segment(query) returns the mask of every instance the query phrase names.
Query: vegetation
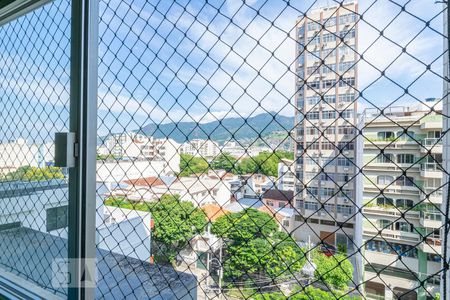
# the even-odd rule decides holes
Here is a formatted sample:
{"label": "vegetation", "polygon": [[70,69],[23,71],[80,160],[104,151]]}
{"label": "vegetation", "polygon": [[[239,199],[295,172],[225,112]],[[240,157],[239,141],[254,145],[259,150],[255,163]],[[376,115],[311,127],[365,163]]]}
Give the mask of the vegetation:
{"label": "vegetation", "polygon": [[313,261],[316,265],[315,277],[329,286],[339,289],[346,289],[352,281],[353,275],[353,266],[344,253],[338,253],[332,256],[327,256],[323,254],[318,252],[314,252],[313,257]]}
{"label": "vegetation", "polygon": [[281,159],[294,159],[294,154],[291,152],[278,150],[273,152],[264,151],[253,157],[248,157],[239,161],[234,157],[228,153],[223,153],[216,157],[210,164],[203,158],[190,155],[182,154],[180,161],[180,176],[188,176],[194,174],[206,173],[210,169],[223,169],[229,172],[232,172],[236,174],[253,174],[260,173],[269,176],[277,176],[278,172],[278,164]]}
{"label": "vegetation", "polygon": [[254,141],[262,136],[267,141],[269,135],[275,132],[286,132],[293,128],[294,124],[294,117],[288,117],[272,112],[246,117],[237,117],[225,118],[207,123],[189,122],[177,122],[161,124],[148,124],[141,129],[142,133],[155,138],[170,138],[179,143],[183,143],[188,139],[210,139],[218,142],[231,140],[244,141]]}
{"label": "vegetation", "polygon": [[5,181],[12,181],[16,180],[29,181],[42,181],[54,179],[61,179],[65,178],[64,174],[62,173],[61,168],[55,167],[43,167],[43,168],[27,166],[22,166],[24,167],[20,167],[15,171],[7,174],[0,180]]}
{"label": "vegetation", "polygon": [[105,200],[105,205],[116,206],[124,208],[146,211],[150,211],[155,224],[152,234],[152,238],[153,248],[155,252],[155,260],[160,263],[163,262],[172,262],[175,258],[179,251],[186,247],[190,239],[204,231],[207,221],[205,214],[201,209],[197,208],[190,202],[180,200],[178,195],[164,195],[158,202],[152,203],[132,203],[123,198],[115,198],[111,197]]}
{"label": "vegetation", "polygon": [[209,170],[209,165],[207,161],[203,158],[199,157],[195,157],[191,155],[185,154],[181,154],[180,159],[180,171],[179,176],[189,176],[193,174],[205,173]]}
{"label": "vegetation", "polygon": [[115,155],[111,154],[106,155],[102,154],[98,154],[97,152],[97,157],[96,159],[100,161],[115,160],[119,159],[121,157],[116,157]]}
{"label": "vegetation", "polygon": [[228,153],[225,152],[216,157],[211,163],[211,168],[216,170],[218,169],[222,169],[227,171],[228,172],[235,172],[236,170],[237,159]]}
{"label": "vegetation", "polygon": [[252,299],[257,300],[288,300],[286,299],[293,300],[333,300],[337,299],[348,300],[359,300],[363,298],[356,296],[345,296],[340,292],[334,292],[336,291],[330,292],[324,291],[320,289],[310,286],[301,291],[300,291],[288,296],[286,296],[281,293],[269,293],[259,294],[252,297]]}
{"label": "vegetation", "polygon": [[305,262],[304,253],[291,237],[284,233],[278,231],[278,226],[274,218],[267,214],[250,208],[243,211],[222,216],[215,221],[212,226],[212,232],[218,236],[227,240],[226,257],[224,260],[224,279],[233,285],[233,283],[247,280],[251,283],[251,278],[259,278],[262,276],[269,278],[279,278],[283,276],[292,276],[293,273],[300,271]]}
{"label": "vegetation", "polygon": [[278,150],[278,151],[271,152],[265,151],[260,153],[254,157],[244,158],[240,163],[237,168],[238,174],[249,174],[260,173],[264,174],[268,176],[278,176],[278,164],[281,159],[294,159],[294,154],[291,152]]}

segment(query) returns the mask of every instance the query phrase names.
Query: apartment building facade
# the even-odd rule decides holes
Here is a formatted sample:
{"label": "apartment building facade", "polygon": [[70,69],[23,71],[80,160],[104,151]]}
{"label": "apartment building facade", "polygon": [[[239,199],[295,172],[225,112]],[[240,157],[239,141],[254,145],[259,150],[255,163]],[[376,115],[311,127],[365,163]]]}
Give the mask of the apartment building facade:
{"label": "apartment building facade", "polygon": [[181,154],[185,154],[192,155],[196,157],[210,158],[214,158],[220,154],[220,148],[218,143],[211,140],[193,139],[195,140],[188,141],[183,144],[180,149],[181,150]]}
{"label": "apartment building facade", "polygon": [[[441,232],[443,215],[441,210],[443,177],[442,168],[442,104],[440,100],[428,99],[425,103],[416,107],[401,107],[389,109],[381,118],[378,109],[372,114],[367,109],[364,115],[365,124],[364,133],[364,164],[363,235],[365,250],[365,289],[368,297],[388,299],[427,299],[439,291],[439,276],[434,276],[441,268],[440,258],[442,241]],[[420,286],[420,281],[426,281],[425,289]]]}
{"label": "apartment building facade", "polygon": [[314,244],[323,241],[335,245],[343,244],[349,249],[354,248],[357,224],[355,207],[360,200],[357,196],[356,157],[357,92],[358,78],[357,66],[358,30],[357,18],[358,4],[352,1],[337,5],[311,10],[309,14],[297,21],[296,104],[296,191],[297,229],[294,235],[298,240],[307,241],[309,236]]}
{"label": "apartment building facade", "polygon": [[102,146],[98,147],[97,152],[101,155],[112,155],[118,158],[124,158],[136,160],[149,160],[164,161],[164,168],[166,168],[168,173],[174,174],[179,172],[180,156],[179,151],[180,145],[170,138],[157,139],[134,132],[123,132],[125,133],[115,134],[108,137]]}
{"label": "apartment building facade", "polygon": [[277,188],[280,190],[285,190],[294,191],[295,187],[295,165],[293,160],[283,159],[282,158],[278,164],[278,169]]}

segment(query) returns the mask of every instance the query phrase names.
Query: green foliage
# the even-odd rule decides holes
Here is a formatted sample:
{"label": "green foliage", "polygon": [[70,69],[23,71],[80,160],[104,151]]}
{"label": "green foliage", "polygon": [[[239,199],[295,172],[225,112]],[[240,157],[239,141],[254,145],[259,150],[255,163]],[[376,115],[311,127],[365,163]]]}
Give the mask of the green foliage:
{"label": "green foliage", "polygon": [[313,257],[313,261],[316,265],[315,277],[325,283],[339,289],[343,289],[347,288],[353,277],[353,266],[350,261],[346,258],[346,254],[339,253],[329,257],[323,254],[318,252],[314,252]]}
{"label": "green foliage", "polygon": [[253,157],[245,158],[240,162],[237,168],[237,172],[240,174],[256,173],[260,173],[264,174],[268,176],[278,176],[278,164],[281,159],[294,159],[294,154],[291,152],[278,150],[273,152],[264,151]]}
{"label": "green foliage", "polygon": [[183,249],[194,236],[203,232],[207,224],[206,216],[202,210],[195,207],[191,202],[181,201],[178,195],[163,195],[159,202],[151,203],[133,203],[122,197],[111,197],[105,200],[105,205],[116,206],[129,209],[133,209],[151,212],[155,227],[152,232],[152,242],[154,243],[155,257],[158,262],[169,262],[173,260],[179,251]]}
{"label": "green foliage", "polygon": [[42,168],[27,166],[22,166],[24,167],[19,167],[16,171],[8,173],[1,179],[4,181],[12,181],[16,180],[29,181],[42,181],[54,179],[61,179],[65,178],[64,174],[62,173],[61,168],[57,167],[46,167]]}
{"label": "green foliage", "polygon": [[211,163],[211,168],[214,169],[223,169],[227,171],[228,172],[235,172],[236,168],[237,159],[228,153],[223,153],[214,158],[214,159]]}
{"label": "green foliage", "polygon": [[278,176],[278,164],[281,159],[294,159],[294,154],[291,152],[278,150],[273,152],[265,151],[261,152],[257,156],[245,158],[239,161],[234,157],[228,153],[223,153],[216,157],[210,164],[203,158],[186,154],[182,154],[180,158],[180,171],[179,176],[189,176],[193,174],[198,174],[205,173],[210,169],[223,169],[229,172],[240,174],[251,174],[260,173],[269,176]]}
{"label": "green foliage", "polygon": [[224,238],[229,239],[238,244],[243,243],[251,239],[270,237],[272,235],[278,230],[278,226],[273,217],[268,214],[254,209],[250,208],[239,212],[225,215],[218,218],[212,225],[212,232],[218,236]]}
{"label": "green foliage", "polygon": [[220,217],[212,224],[212,232],[218,236],[228,240],[228,246],[226,250],[226,258],[224,261],[224,277],[230,281],[240,281],[255,275],[264,275],[271,278],[279,278],[283,276],[290,276],[295,272],[299,272],[305,263],[304,253],[300,247],[287,234],[278,231],[278,226],[273,217],[266,213],[255,210],[250,208],[237,213],[228,214]]}
{"label": "green foliage", "polygon": [[116,155],[110,154],[106,155],[100,154],[97,153],[97,157],[96,159],[100,161],[113,160],[119,159],[119,157],[114,156]]}
{"label": "green foliage", "polygon": [[363,297],[355,296],[342,296],[342,293],[338,292],[332,292],[324,291],[320,289],[309,286],[304,289],[304,290],[294,294],[286,296],[281,293],[272,293],[258,294],[252,297],[252,299],[257,300],[288,300],[286,299],[293,300],[333,300],[337,299],[348,300],[361,300]]}
{"label": "green foliage", "polygon": [[347,252],[347,245],[343,244],[338,244],[337,247],[338,252],[341,253],[346,254]]}
{"label": "green foliage", "polygon": [[207,161],[203,158],[199,157],[195,157],[191,155],[185,154],[181,154],[180,157],[180,171],[179,176],[189,176],[193,174],[198,174],[207,172],[209,168],[209,165]]}
{"label": "green foliage", "polygon": [[162,199],[150,208],[155,225],[152,234],[152,238],[154,242],[164,245],[164,247],[159,247],[163,252],[159,254],[167,257],[169,261],[173,260],[178,252],[184,248],[192,237],[203,232],[207,224],[206,214],[200,209],[195,207],[191,202],[184,201],[180,201],[178,197],[167,195],[160,198]]}

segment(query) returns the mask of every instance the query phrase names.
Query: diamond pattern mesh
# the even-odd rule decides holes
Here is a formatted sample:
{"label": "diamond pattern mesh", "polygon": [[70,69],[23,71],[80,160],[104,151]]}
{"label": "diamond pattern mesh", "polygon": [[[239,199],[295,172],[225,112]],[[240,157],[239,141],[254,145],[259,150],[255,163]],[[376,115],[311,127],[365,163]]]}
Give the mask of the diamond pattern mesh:
{"label": "diamond pattern mesh", "polygon": [[[447,290],[447,206],[448,172],[446,166],[448,65],[446,3],[395,0],[333,1],[186,1],[100,0],[96,226],[97,264],[97,298],[176,299],[439,299]],[[2,206],[0,234],[4,268],[57,294],[66,295],[65,289],[52,286],[51,260],[67,256],[67,171],[52,166],[53,132],[67,131],[69,92],[70,4],[56,1],[1,27],[2,114],[0,165]]]}

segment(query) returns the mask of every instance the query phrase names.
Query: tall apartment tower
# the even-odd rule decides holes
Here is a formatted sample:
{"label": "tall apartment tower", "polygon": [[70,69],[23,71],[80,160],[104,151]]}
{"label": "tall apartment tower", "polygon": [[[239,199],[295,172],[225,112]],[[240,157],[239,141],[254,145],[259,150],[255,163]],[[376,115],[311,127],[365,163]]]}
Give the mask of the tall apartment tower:
{"label": "tall apartment tower", "polygon": [[[367,110],[364,114],[365,125],[364,132],[364,170],[363,226],[365,277],[365,289],[367,298],[386,299],[412,299],[425,300],[439,292],[442,247],[443,243],[443,216],[441,208],[445,186],[443,179],[443,121],[441,100],[427,99],[425,103],[414,107],[396,107],[386,108],[384,116],[379,116],[379,109]],[[425,282],[423,287],[419,281]],[[406,134],[402,128],[407,128]],[[382,154],[379,149],[384,149]]]}
{"label": "tall apartment tower", "polygon": [[362,234],[356,230],[357,222],[356,211],[358,190],[356,176],[357,119],[358,77],[357,65],[358,31],[358,4],[352,0],[343,4],[316,9],[297,20],[296,105],[296,206],[297,212],[296,219],[297,229],[294,234],[297,240],[307,241],[309,236],[313,243],[322,242],[355,250],[355,237]]}

